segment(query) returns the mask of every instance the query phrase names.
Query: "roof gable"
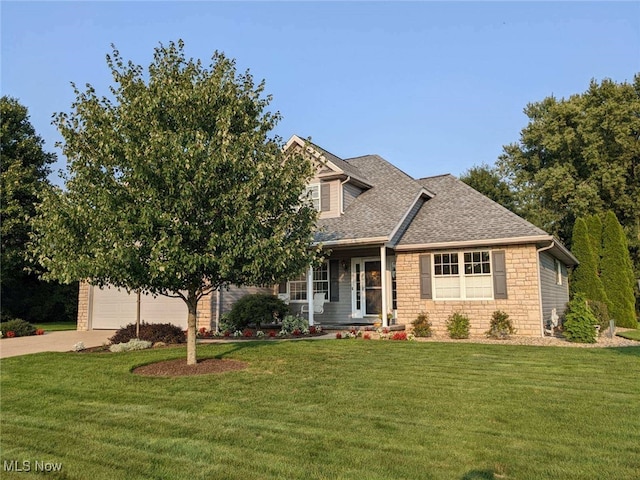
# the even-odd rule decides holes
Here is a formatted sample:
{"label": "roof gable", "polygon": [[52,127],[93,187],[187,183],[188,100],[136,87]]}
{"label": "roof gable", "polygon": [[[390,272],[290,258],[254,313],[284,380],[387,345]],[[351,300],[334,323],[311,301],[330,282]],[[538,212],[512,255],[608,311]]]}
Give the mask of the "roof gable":
{"label": "roof gable", "polygon": [[547,233],[482,194],[450,174],[419,179],[418,181],[436,195],[424,204],[398,243],[401,246],[429,245],[518,238],[525,239],[540,237],[551,238]]}

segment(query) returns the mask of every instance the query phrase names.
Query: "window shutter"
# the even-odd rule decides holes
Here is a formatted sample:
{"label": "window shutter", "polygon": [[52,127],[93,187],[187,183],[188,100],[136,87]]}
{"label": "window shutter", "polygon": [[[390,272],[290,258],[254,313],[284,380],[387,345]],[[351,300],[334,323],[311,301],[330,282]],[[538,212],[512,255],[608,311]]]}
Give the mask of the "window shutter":
{"label": "window shutter", "polygon": [[287,293],[287,282],[283,282],[279,284],[278,289],[278,293]]}
{"label": "window shutter", "polygon": [[507,299],[506,269],[505,258],[505,251],[492,251],[493,275],[494,299]]}
{"label": "window shutter", "polygon": [[419,259],[420,265],[420,298],[425,299],[432,299],[432,291],[431,268],[431,257],[430,253],[425,255],[420,255]]}
{"label": "window shutter", "polygon": [[321,211],[325,212],[331,210],[331,187],[329,183],[321,183]]}
{"label": "window shutter", "polygon": [[330,260],[329,265],[330,287],[330,302],[339,302],[339,260]]}

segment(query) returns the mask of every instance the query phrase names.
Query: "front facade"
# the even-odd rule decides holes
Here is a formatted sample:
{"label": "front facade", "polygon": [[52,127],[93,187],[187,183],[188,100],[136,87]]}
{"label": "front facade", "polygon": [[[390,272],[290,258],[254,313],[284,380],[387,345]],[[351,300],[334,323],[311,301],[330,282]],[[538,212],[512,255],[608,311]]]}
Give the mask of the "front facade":
{"label": "front facade", "polygon": [[[304,148],[317,164],[317,172],[307,191],[320,214],[316,240],[329,255],[322,266],[278,286],[278,293],[288,300],[293,311],[309,311],[310,322],[336,326],[367,325],[380,321],[383,326],[405,325],[408,329],[419,314],[426,312],[435,332],[444,333],[447,318],[456,311],[469,315],[472,335],[487,332],[493,311],[500,310],[508,313],[519,335],[540,336],[554,308],[561,315],[568,301],[568,268],[577,263],[575,257],[553,237],[499,205],[450,175],[415,180],[380,157],[373,155],[343,160],[315,145],[308,144],[294,135],[285,148]],[[314,296],[321,292],[325,299],[321,308],[314,309]]]}
{"label": "front facade", "polygon": [[[488,330],[492,313],[498,309],[508,313],[519,335],[540,336],[554,308],[561,315],[568,301],[568,268],[578,263],[574,256],[553,237],[499,205],[450,175],[413,179],[376,154],[344,160],[294,135],[284,149],[298,149],[310,157],[316,166],[316,174],[307,187],[306,196],[320,213],[315,240],[326,253],[326,261],[320,266],[269,290],[287,301],[292,311],[309,317],[309,323],[333,326],[371,325],[379,321],[383,326],[405,325],[408,329],[419,314],[426,313],[436,332],[444,333],[446,319],[456,311],[469,315],[472,334],[481,334]],[[83,284],[80,291],[79,329],[114,328],[116,323],[128,323],[109,312],[108,294]],[[259,289],[234,288],[203,298],[198,309],[198,327],[213,328],[221,314],[228,310],[236,298]],[[154,311],[179,312],[179,306],[166,304]],[[146,321],[166,321],[160,314]],[[170,314],[186,320],[186,307],[184,315]],[[131,295],[127,315],[131,317]]]}

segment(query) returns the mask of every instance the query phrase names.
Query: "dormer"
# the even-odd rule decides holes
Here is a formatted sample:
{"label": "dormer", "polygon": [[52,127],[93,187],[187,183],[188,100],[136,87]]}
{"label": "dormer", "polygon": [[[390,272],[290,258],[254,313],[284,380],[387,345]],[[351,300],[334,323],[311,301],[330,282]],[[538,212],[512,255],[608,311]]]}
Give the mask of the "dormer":
{"label": "dormer", "polygon": [[350,205],[352,201],[365,191],[372,188],[371,184],[363,178],[358,169],[338,157],[310,142],[304,140],[294,134],[284,146],[285,151],[291,149],[302,151],[315,164],[315,173],[307,187],[307,191],[314,204],[320,213],[319,218],[323,219],[340,217]]}

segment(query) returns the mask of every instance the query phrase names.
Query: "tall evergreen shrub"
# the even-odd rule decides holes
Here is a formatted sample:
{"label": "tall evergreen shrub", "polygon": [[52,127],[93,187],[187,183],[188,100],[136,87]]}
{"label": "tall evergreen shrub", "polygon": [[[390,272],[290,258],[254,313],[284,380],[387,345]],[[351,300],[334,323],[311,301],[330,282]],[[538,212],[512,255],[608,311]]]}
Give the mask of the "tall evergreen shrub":
{"label": "tall evergreen shrub", "polygon": [[594,214],[586,217],[585,218],[588,234],[592,249],[598,264],[598,275],[600,272],[599,270],[600,266],[600,261],[602,254],[602,232],[603,226],[602,221],[599,215]]}
{"label": "tall evergreen shrub", "polygon": [[602,282],[599,275],[598,263],[598,259],[593,249],[593,242],[588,230],[587,223],[584,218],[578,218],[574,224],[572,242],[572,252],[580,263],[575,269],[572,274],[570,285],[570,289],[573,296],[578,293],[583,293],[587,299],[602,302],[608,305],[608,299]]}
{"label": "tall evergreen shrub", "polygon": [[626,236],[616,216],[612,211],[608,211],[604,218],[602,240],[603,250],[601,264],[601,272],[602,282],[609,300],[609,314],[615,321],[617,326],[637,329],[638,325],[635,312],[634,279],[633,269],[629,253]]}

